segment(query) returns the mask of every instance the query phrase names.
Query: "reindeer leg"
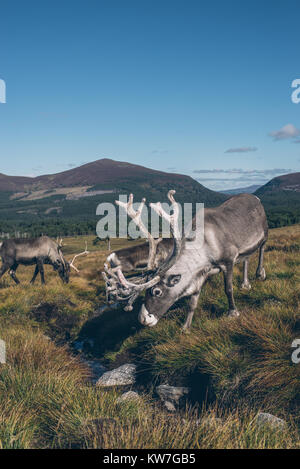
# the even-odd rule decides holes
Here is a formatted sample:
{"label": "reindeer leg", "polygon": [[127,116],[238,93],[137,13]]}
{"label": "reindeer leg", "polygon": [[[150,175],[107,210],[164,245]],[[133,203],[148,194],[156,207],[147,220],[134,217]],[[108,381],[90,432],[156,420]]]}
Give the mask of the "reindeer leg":
{"label": "reindeer leg", "polygon": [[244,263],[243,264],[243,280],[241,285],[241,289],[249,290],[251,289],[251,285],[248,278],[248,269],[249,259],[245,259]]}
{"label": "reindeer leg", "polygon": [[229,305],[229,309],[228,314],[231,317],[238,317],[240,314],[236,308],[233,293],[233,264],[227,264],[227,265],[223,273],[224,275],[224,281],[225,293],[226,293]]}
{"label": "reindeer leg", "polygon": [[44,267],[43,260],[42,262],[39,258],[37,261],[37,266],[40,273],[41,281],[42,285],[46,284],[45,283],[44,271]]}
{"label": "reindeer leg", "polygon": [[189,330],[191,325],[195,309],[196,309],[200,293],[201,292],[199,292],[195,294],[190,296],[188,299],[188,313],[186,321],[182,328],[183,331],[186,332]]}
{"label": "reindeer leg", "polygon": [[262,281],[266,279],[266,275],[265,270],[263,266],[264,251],[265,247],[265,242],[260,246],[259,255],[259,259],[258,266],[256,272],[256,277],[258,280],[262,280]]}
{"label": "reindeer leg", "polygon": [[20,282],[17,277],[16,275],[16,271],[18,267],[18,264],[15,263],[15,265],[14,263],[12,267],[11,265],[10,271],[10,273],[9,271],[11,277],[15,282],[17,284],[21,283]]}
{"label": "reindeer leg", "polygon": [[30,284],[34,284],[36,278],[39,272],[39,268],[38,265],[36,265],[34,273],[32,278],[30,282]]}

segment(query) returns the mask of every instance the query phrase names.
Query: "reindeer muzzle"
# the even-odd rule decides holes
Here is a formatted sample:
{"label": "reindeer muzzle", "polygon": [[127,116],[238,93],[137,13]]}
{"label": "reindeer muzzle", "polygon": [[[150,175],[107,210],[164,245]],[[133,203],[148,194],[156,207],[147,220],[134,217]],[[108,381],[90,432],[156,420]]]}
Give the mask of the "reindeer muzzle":
{"label": "reindeer muzzle", "polygon": [[158,321],[158,320],[154,315],[149,313],[144,304],[143,304],[139,313],[138,319],[139,321],[142,325],[152,327],[156,325]]}

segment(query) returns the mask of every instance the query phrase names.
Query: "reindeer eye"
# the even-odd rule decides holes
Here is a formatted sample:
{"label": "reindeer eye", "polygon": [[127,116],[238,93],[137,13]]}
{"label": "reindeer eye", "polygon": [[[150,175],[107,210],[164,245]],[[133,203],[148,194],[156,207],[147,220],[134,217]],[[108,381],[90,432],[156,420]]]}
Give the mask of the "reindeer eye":
{"label": "reindeer eye", "polygon": [[180,279],[181,279],[181,275],[179,274],[177,275],[172,275],[168,278],[168,282],[167,283],[169,287],[173,287],[174,286],[178,283],[179,283]]}
{"label": "reindeer eye", "polygon": [[152,296],[160,297],[162,295],[162,291],[161,289],[157,287],[153,287],[151,291]]}

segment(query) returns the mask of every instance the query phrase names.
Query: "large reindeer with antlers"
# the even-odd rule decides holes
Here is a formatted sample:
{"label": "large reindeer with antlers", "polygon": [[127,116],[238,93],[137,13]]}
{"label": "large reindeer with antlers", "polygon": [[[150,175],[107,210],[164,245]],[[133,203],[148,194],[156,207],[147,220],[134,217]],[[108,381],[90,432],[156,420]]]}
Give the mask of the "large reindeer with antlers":
{"label": "large reindeer with antlers", "polygon": [[0,242],[0,255],[2,259],[2,266],[0,272],[0,279],[8,270],[16,285],[20,283],[16,275],[16,271],[19,265],[37,265],[30,283],[33,284],[39,272],[40,273],[41,283],[45,285],[44,264],[52,265],[57,272],[64,283],[69,283],[70,268],[73,268],[76,272],[80,272],[74,265],[75,260],[79,255],[88,254],[87,245],[84,252],[75,255],[71,262],[66,261],[62,253],[62,241],[56,242],[46,236],[33,239],[11,239]]}
{"label": "large reindeer with antlers", "polygon": [[236,308],[233,293],[233,265],[239,262],[243,262],[243,281],[241,287],[247,289],[251,288],[248,278],[248,258],[259,248],[259,260],[256,272],[256,278],[263,281],[266,277],[263,262],[264,247],[268,236],[268,227],[264,209],[260,201],[256,196],[249,194],[241,194],[230,198],[217,208],[204,208],[204,232],[203,237],[197,235],[196,223],[197,215],[193,220],[190,232],[181,237],[178,225],[179,208],[174,198],[175,191],[169,191],[168,198],[172,205],[173,215],[167,214],[162,208],[161,203],[149,204],[159,215],[170,223],[170,227],[173,238],[173,248],[169,257],[156,268],[155,263],[157,247],[159,241],[154,239],[141,221],[141,213],[145,202],[144,198],[137,212],[133,208],[133,196],[131,195],[127,204],[116,200],[118,205],[124,208],[143,234],[149,240],[149,254],[147,268],[144,273],[129,279],[125,277],[122,271],[122,262],[118,265],[111,265],[105,264],[105,271],[103,275],[106,282],[108,301],[123,301],[127,303],[126,309],[130,310],[134,301],[142,291],[146,290],[145,300],[139,313],[139,320],[143,325],[152,326],[156,325],[158,321],[179,298],[187,297],[189,309],[187,319],[183,328],[189,329],[202,287],[209,277],[220,272],[224,274],[224,284],[229,306],[229,317],[236,317],[240,314]]}

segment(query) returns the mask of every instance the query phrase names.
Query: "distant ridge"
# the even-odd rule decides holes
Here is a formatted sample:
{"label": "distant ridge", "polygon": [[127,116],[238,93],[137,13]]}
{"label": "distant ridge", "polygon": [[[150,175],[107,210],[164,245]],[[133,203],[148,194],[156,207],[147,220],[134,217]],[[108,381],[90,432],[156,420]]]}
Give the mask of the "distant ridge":
{"label": "distant ridge", "polygon": [[255,193],[261,200],[266,210],[270,227],[276,227],[295,224],[300,222],[300,172],[292,173],[276,177],[272,179],[266,184],[258,189]]}
{"label": "distant ridge", "polygon": [[300,193],[300,172],[295,172],[297,173],[292,173],[276,177],[270,180],[268,183],[261,187],[256,191],[256,195],[263,195],[267,193],[274,192],[288,191],[297,193]]}
{"label": "distant ridge", "polygon": [[145,197],[148,202],[167,201],[167,192],[171,189],[176,189],[176,200],[181,203],[188,202],[192,203],[201,202],[208,207],[219,205],[226,200],[229,196],[207,189],[189,176],[155,170],[138,165],[106,159],[101,159],[60,173],[33,177],[23,177],[0,175],[0,232],[20,230],[29,231],[35,235],[45,233],[52,235],[95,231],[97,222],[96,210],[99,203],[106,202],[114,203],[120,194],[127,195],[134,193],[134,202],[139,202]]}
{"label": "distant ridge", "polygon": [[144,187],[146,192],[159,191],[160,187],[164,188],[167,184],[170,189],[173,183],[179,191],[184,189],[188,195],[189,192],[198,192],[203,198],[202,202],[206,203],[210,203],[210,198],[214,197],[216,202],[222,202],[226,197],[214,191],[209,190],[190,177],[185,175],[164,172],[125,162],[120,162],[105,158],[69,170],[54,174],[31,177],[7,176],[0,173],[0,191],[11,192],[31,192],[45,190],[58,189],[68,187],[89,187],[89,189],[128,189],[129,184],[133,193],[134,189]]}
{"label": "distant ridge", "polygon": [[243,193],[253,193],[258,190],[261,186],[262,185],[253,185],[249,186],[240,188],[231,189],[219,191],[220,193],[233,195]]}

